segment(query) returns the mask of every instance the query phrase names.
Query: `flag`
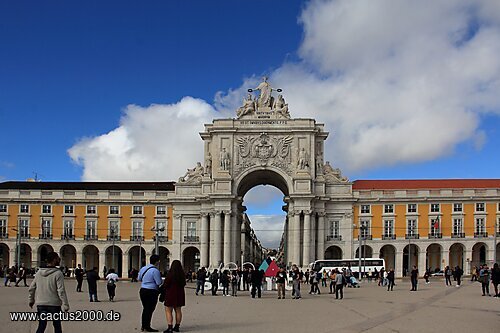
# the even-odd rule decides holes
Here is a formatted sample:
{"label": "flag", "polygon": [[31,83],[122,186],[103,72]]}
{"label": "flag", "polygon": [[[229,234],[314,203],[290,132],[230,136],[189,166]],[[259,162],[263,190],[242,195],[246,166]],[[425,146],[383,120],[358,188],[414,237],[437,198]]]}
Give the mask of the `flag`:
{"label": "flag", "polygon": [[275,261],[271,261],[271,262],[269,265],[269,266],[265,272],[265,276],[268,277],[275,277],[277,273],[279,270],[279,268]]}
{"label": "flag", "polygon": [[263,270],[265,273],[267,269],[268,269],[269,265],[267,261],[265,259],[260,266],[258,270]]}
{"label": "flag", "polygon": [[436,218],[433,223],[433,228],[435,229],[439,229],[439,218]]}

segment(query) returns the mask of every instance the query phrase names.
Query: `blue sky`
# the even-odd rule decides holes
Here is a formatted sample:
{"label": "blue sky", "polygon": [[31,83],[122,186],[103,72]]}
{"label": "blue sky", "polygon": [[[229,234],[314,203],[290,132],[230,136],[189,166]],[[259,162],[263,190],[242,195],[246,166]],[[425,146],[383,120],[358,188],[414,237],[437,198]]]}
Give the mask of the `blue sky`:
{"label": "blue sky", "polygon": [[[27,179],[37,173],[43,181],[108,180],[174,180],[199,160],[202,146],[198,133],[204,123],[234,111],[244,91],[264,74],[283,89],[293,116],[312,117],[325,124],[330,136],[326,145],[326,156],[351,179],[474,178],[499,178],[500,114],[500,8],[496,1],[479,0],[463,6],[449,0],[416,2],[403,0],[394,5],[389,1],[255,1],[89,1],[82,3],[63,1],[0,1],[0,122],[2,130],[0,165],[0,181]],[[281,202],[275,192],[272,206],[258,200],[259,195],[250,195],[255,205],[248,205],[251,215],[280,215]],[[190,123],[179,129],[179,115],[189,115]],[[154,123],[163,123],[163,133],[155,133]],[[158,151],[169,152],[158,158]]]}

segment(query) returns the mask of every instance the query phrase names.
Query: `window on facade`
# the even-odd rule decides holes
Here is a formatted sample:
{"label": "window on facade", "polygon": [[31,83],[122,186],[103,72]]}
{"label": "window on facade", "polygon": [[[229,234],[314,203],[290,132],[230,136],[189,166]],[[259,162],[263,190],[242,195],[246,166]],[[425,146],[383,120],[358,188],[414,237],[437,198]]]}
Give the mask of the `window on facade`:
{"label": "window on facade", "polygon": [[50,238],[51,236],[51,220],[49,219],[42,219],[42,237],[45,238]]}
{"label": "window on facade", "polygon": [[481,235],[485,234],[485,219],[483,218],[476,218],[475,221],[475,230],[476,234]]}
{"label": "window on facade", "polygon": [[394,205],[392,204],[388,204],[384,205],[384,213],[388,214],[393,213],[394,213]]}
{"label": "window on facade", "polygon": [[157,206],[156,209],[156,214],[159,215],[166,215],[166,207],[164,206]]}
{"label": "window on facade", "polygon": [[463,210],[463,208],[462,203],[454,203],[453,206],[453,212],[462,212]]}
{"label": "window on facade", "polygon": [[7,205],[3,204],[0,204],[0,213],[6,213],[7,211]]}
{"label": "window on facade", "polygon": [[361,205],[360,209],[360,213],[363,214],[369,214],[370,212],[370,205]]}
{"label": "window on facade", "polygon": [[417,233],[417,220],[415,219],[408,219],[407,222],[407,234],[410,236],[415,236]]}
{"label": "window on facade", "polygon": [[118,215],[119,213],[119,206],[110,206],[109,209],[109,214],[112,215]]}
{"label": "window on facade", "polygon": [[97,233],[96,232],[97,226],[97,222],[94,220],[87,220],[86,225],[86,233],[87,237],[92,238],[96,237]]}
{"label": "window on facade", "polygon": [[440,204],[431,204],[431,212],[440,212]]}
{"label": "window on facade", "polygon": [[51,212],[51,205],[42,205],[42,213],[46,214],[50,214]]}
{"label": "window on facade", "polygon": [[476,212],[484,212],[485,210],[485,204],[483,203],[476,203]]}
{"label": "window on facade", "polygon": [[167,228],[166,220],[162,219],[158,219],[157,221],[156,219],[156,227],[158,236],[163,237],[165,237],[166,236]]}
{"label": "window on facade", "polygon": [[370,234],[370,221],[368,220],[361,220],[361,224],[360,233],[362,238],[368,238],[368,237]]}
{"label": "window on facade", "polygon": [[72,205],[65,205],[64,208],[64,213],[67,214],[73,214],[74,212],[74,206]]}
{"label": "window on facade", "polygon": [[5,219],[0,219],[0,236],[1,238],[5,238],[7,234],[7,220]]}
{"label": "window on facade", "polygon": [[187,224],[187,236],[190,237],[196,237],[196,222],[194,221],[188,221]]}
{"label": "window on facade", "polygon": [[388,237],[389,238],[393,236],[394,234],[394,221],[392,220],[384,220],[384,237]]}
{"label": "window on facade", "polygon": [[463,226],[462,228],[463,222],[461,218],[456,218],[454,219],[453,220],[453,233],[454,235],[458,235],[462,234]]}
{"label": "window on facade", "polygon": [[340,235],[339,230],[339,221],[337,220],[330,220],[329,228],[327,237],[328,236],[330,236],[330,238],[335,239],[339,238]]}
{"label": "window on facade", "polygon": [[63,236],[68,239],[74,238],[73,237],[74,234],[73,229],[73,220],[65,220],[64,223],[64,231]]}
{"label": "window on facade", "polygon": [[440,222],[439,218],[432,218],[430,221],[430,234],[433,236],[437,236],[440,232]]}
{"label": "window on facade", "polygon": [[410,213],[416,213],[417,211],[417,204],[408,204],[407,207],[407,212]]}
{"label": "window on facade", "polygon": [[94,205],[88,205],[87,208],[87,214],[90,215],[96,214],[96,206]]}
{"label": "window on facade", "polygon": [[29,205],[25,204],[21,204],[23,205],[20,205],[20,213],[29,213]]}
{"label": "window on facade", "polygon": [[117,238],[120,234],[119,225],[119,221],[117,220],[110,220],[109,223],[109,229],[108,234],[109,236]]}
{"label": "window on facade", "polygon": [[133,230],[132,230],[134,238],[135,237],[139,237],[143,235],[143,221],[135,220],[133,222]]}
{"label": "window on facade", "polygon": [[143,207],[141,206],[133,206],[133,214],[136,215],[142,215],[143,209]]}
{"label": "window on facade", "polygon": [[29,220],[25,219],[21,219],[19,223],[20,225],[20,236],[24,238],[30,237],[29,236]]}

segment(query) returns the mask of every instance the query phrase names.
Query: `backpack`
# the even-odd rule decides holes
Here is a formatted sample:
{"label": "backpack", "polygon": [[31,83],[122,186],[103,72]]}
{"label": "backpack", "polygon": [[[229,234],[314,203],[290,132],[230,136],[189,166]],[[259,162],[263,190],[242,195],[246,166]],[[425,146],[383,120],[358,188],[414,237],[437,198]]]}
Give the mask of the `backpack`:
{"label": "backpack", "polygon": [[109,286],[114,286],[115,284],[115,280],[113,279],[108,279],[107,284]]}

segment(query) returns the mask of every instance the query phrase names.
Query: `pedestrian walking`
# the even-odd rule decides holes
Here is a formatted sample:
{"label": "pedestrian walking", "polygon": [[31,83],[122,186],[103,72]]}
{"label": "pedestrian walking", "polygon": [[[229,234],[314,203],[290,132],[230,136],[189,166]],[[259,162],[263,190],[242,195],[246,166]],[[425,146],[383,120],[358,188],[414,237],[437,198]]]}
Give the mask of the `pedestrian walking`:
{"label": "pedestrian walking", "polygon": [[343,274],[336,270],[335,285],[335,293],[336,299],[339,299],[339,295],[340,295],[340,299],[343,299],[343,290],[345,283],[346,285],[346,280]]}
{"label": "pedestrian walking", "polygon": [[412,288],[411,291],[417,291],[418,277],[418,270],[416,266],[414,265],[410,273],[411,279]]}
{"label": "pedestrian walking", "polygon": [[230,276],[231,290],[231,296],[236,297],[237,297],[238,286],[239,282],[239,275],[237,270],[233,270],[235,271],[232,271]]}
{"label": "pedestrian walking", "polygon": [[18,279],[15,285],[15,287],[19,287],[19,282],[23,281],[25,287],[28,287],[26,280],[27,276],[27,270],[24,265],[24,263],[21,263],[21,265],[19,269],[18,275]]}
{"label": "pedestrian walking", "polygon": [[223,296],[230,296],[229,293],[229,285],[230,283],[229,270],[224,270],[224,271],[221,277],[221,282],[220,280],[223,289],[222,290]]}
{"label": "pedestrian walking", "polygon": [[276,277],[276,281],[278,293],[278,299],[285,299],[285,284],[287,279],[287,275],[285,270],[284,267],[281,267],[279,271],[277,273],[275,277]]}
{"label": "pedestrian walking", "polygon": [[[179,260],[174,260],[171,265],[170,269],[165,279],[164,286],[164,302],[166,318],[168,327],[165,333],[178,332],[180,331],[180,326],[182,319],[182,312],[181,307],[185,306],[185,290],[186,281],[183,268]],[[173,326],[173,313],[175,310],[175,326]]]}
{"label": "pedestrian walking", "polygon": [[107,288],[109,299],[112,303],[113,302],[116,294],[116,283],[118,282],[119,278],[117,274],[115,272],[113,268],[112,268],[108,270],[108,273],[105,278],[107,281]]}
{"label": "pedestrian walking", "polygon": [[431,283],[429,281],[430,275],[430,271],[431,270],[427,269],[424,274],[425,283],[427,284]]}
{"label": "pedestrian walking", "polygon": [[482,286],[482,296],[491,296],[490,293],[489,289],[490,277],[490,272],[488,267],[485,263],[480,270],[479,272],[479,276],[478,280],[481,282]]}
{"label": "pedestrian walking", "polygon": [[150,264],[142,267],[138,275],[138,280],[141,281],[141,287],[139,292],[140,298],[143,308],[141,319],[141,331],[146,332],[157,332],[159,331],[151,327],[151,319],[158,302],[159,288],[162,284],[161,274],[158,268],[160,259],[158,255],[155,254],[150,256]]}
{"label": "pedestrian walking", "polygon": [[498,290],[498,286],[500,282],[500,269],[498,263],[495,263],[491,271],[491,280],[494,287],[495,293],[496,294],[492,297],[500,297],[499,291]]}
{"label": "pedestrian walking", "polygon": [[395,276],[395,274],[394,269],[391,268],[387,274],[387,280],[388,282],[387,287],[387,291],[393,291]]}
{"label": "pedestrian walking", "polygon": [[456,287],[460,287],[461,283],[461,279],[463,274],[463,270],[457,265],[454,270],[454,276],[457,283]]}
{"label": "pedestrian walking", "polygon": [[100,278],[97,271],[97,267],[93,267],[93,269],[86,272],[90,302],[101,302],[98,300],[97,291],[97,281],[101,279]]}
{"label": "pedestrian walking", "polygon": [[197,273],[196,284],[196,290],[195,294],[198,295],[201,289],[201,294],[204,295],[204,286],[207,274],[206,271],[205,267],[201,267],[198,271]]}
{"label": "pedestrian walking", "polygon": [[249,289],[249,280],[250,282],[249,275],[249,271],[248,267],[245,267],[242,273],[243,285],[243,289],[244,291],[248,291]]}
{"label": "pedestrian walking", "polygon": [[[292,267],[292,277],[293,295],[292,299],[299,299],[301,298],[300,285],[300,272],[297,266],[297,265],[294,264]],[[305,272],[308,273],[308,271]]]}
{"label": "pedestrian walking", "polygon": [[78,266],[74,271],[75,277],[77,282],[77,286],[76,291],[78,292],[82,292],[82,285],[84,274],[84,272],[81,266],[81,264],[78,264]]}
{"label": "pedestrian walking", "polygon": [[251,280],[252,284],[251,297],[254,299],[257,293],[258,298],[261,298],[262,286],[262,280],[264,275],[264,271],[262,270],[254,270],[252,273]]}
{"label": "pedestrian walking", "polygon": [[473,266],[472,270],[471,271],[471,282],[476,281],[478,281],[478,270],[476,266]]}
{"label": "pedestrian walking", "polygon": [[328,293],[333,294],[335,292],[336,278],[336,271],[333,269],[332,269],[329,274],[330,284],[329,286],[330,292]]}
{"label": "pedestrian walking", "polygon": [[[37,306],[37,311],[39,316],[43,313],[47,314],[49,313],[54,314],[62,311],[66,312],[69,311],[69,304],[65,289],[64,280],[64,276],[60,269],[56,268],[60,263],[60,256],[55,252],[49,252],[47,255],[47,267],[39,269],[30,285],[28,290],[29,294],[29,305],[31,309],[35,303]],[[53,320],[54,333],[62,333],[62,325],[60,320]],[[40,318],[37,333],[44,333],[48,322]]]}
{"label": "pedestrian walking", "polygon": [[218,271],[217,269],[213,269],[215,270],[210,274],[209,279],[210,284],[211,282],[211,290],[212,296],[216,296],[217,294],[218,287],[219,281],[219,276]]}
{"label": "pedestrian walking", "polygon": [[452,286],[451,278],[452,274],[452,272],[449,266],[446,266],[444,272],[446,284],[446,286]]}

